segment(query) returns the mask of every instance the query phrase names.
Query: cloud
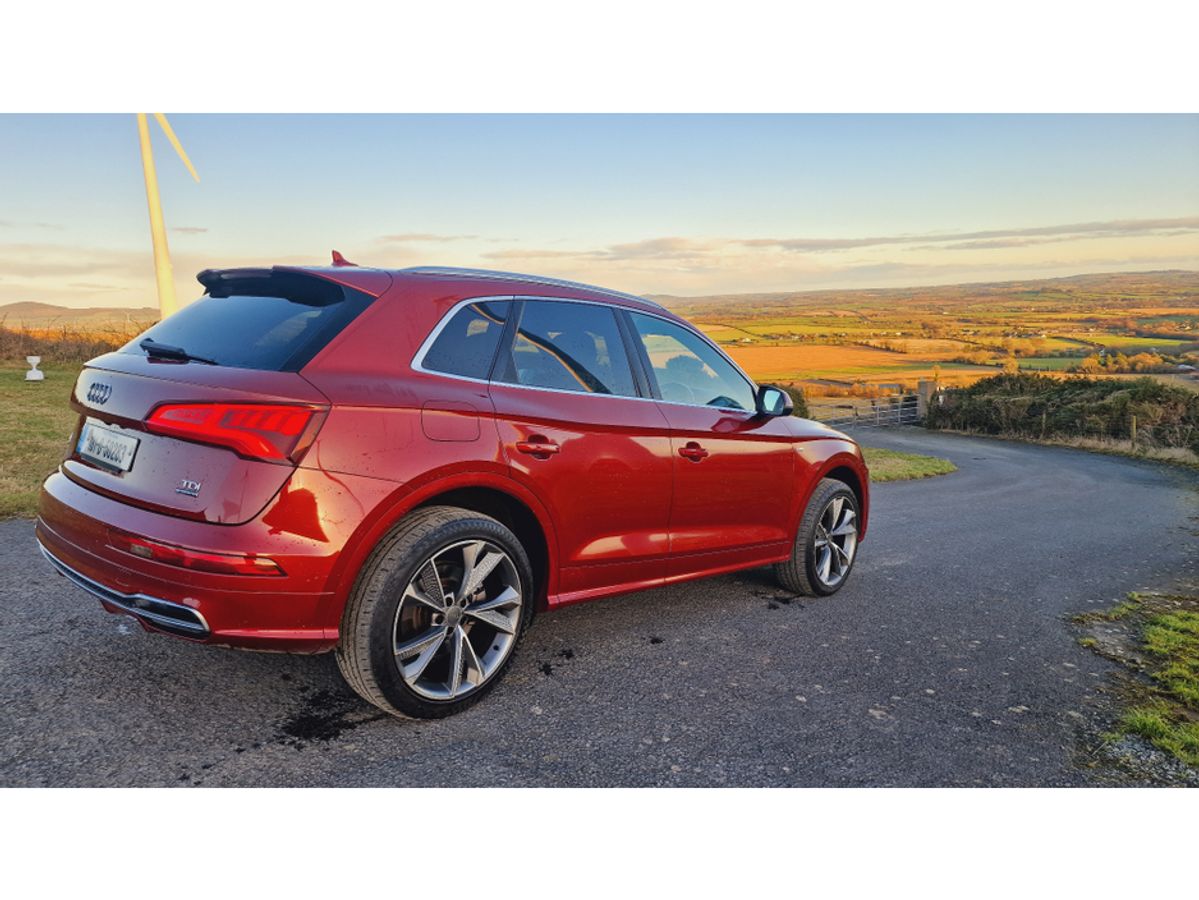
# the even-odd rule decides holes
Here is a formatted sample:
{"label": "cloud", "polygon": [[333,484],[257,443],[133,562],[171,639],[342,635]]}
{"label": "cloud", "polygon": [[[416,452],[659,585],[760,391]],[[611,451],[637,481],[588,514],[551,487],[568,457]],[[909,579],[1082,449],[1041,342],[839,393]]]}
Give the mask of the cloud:
{"label": "cloud", "polygon": [[61,231],[65,227],[60,224],[37,221],[22,221],[0,220],[0,228],[32,228],[36,229]]}
{"label": "cloud", "polygon": [[459,235],[443,235],[428,233],[400,233],[402,234],[383,235],[376,239],[378,242],[385,243],[437,242],[448,242],[466,240],[474,240],[479,237],[473,234]]}
{"label": "cloud", "polygon": [[514,248],[509,250],[495,251],[482,254],[483,258],[495,260],[548,259],[568,259],[609,258],[609,251],[599,250],[563,250],[532,248],[526,249]]}
{"label": "cloud", "polygon": [[[604,285],[636,293],[688,295],[949,283],[1152,268],[1199,268],[1198,217],[1123,219],[1029,227],[917,234],[899,233],[857,237],[664,236],[575,247],[550,239],[539,245],[486,246],[484,237],[469,244],[470,235],[396,234],[362,254],[349,252],[360,263],[396,268],[415,263],[509,268]],[[146,306],[157,302],[151,247],[110,248],[25,241],[0,242],[0,301],[42,300],[76,306],[107,304]],[[248,256],[245,250],[227,255],[187,250],[198,242],[182,241],[172,257],[178,295],[183,302],[201,293],[193,274],[203,268],[271,264],[320,264],[325,255]]]}
{"label": "cloud", "polygon": [[67,287],[91,291],[111,291],[124,290],[119,286],[108,284],[89,282],[70,282]]}
{"label": "cloud", "polygon": [[1017,228],[916,235],[909,234],[843,239],[799,238],[741,240],[742,244],[753,247],[773,247],[790,251],[816,252],[901,244],[943,245],[949,249],[996,249],[1040,243],[1080,240],[1102,237],[1126,237],[1199,232],[1199,217],[1128,219]]}
{"label": "cloud", "polygon": [[[152,251],[149,246],[138,250],[41,243],[0,243],[0,272],[5,273],[0,285],[0,303],[36,300],[82,307],[91,303],[129,306],[149,306],[157,304]],[[244,255],[216,256],[191,252],[174,252],[172,257],[177,295],[182,303],[201,295],[202,289],[194,279],[195,273],[205,268],[251,266],[265,264],[319,264],[325,260],[309,256],[248,257]]]}
{"label": "cloud", "polygon": [[[481,254],[484,259],[496,261],[553,261],[583,264],[598,262],[629,264],[657,261],[663,264],[703,271],[723,261],[756,259],[759,265],[766,265],[771,253],[797,257],[806,257],[843,251],[893,248],[914,251],[967,250],[980,251],[1021,248],[1045,244],[1108,238],[1165,237],[1199,234],[1199,217],[1126,219],[1018,228],[920,234],[903,234],[841,238],[800,237],[786,238],[726,238],[700,239],[672,236],[615,244],[595,249],[510,248]],[[855,267],[851,261],[836,267],[843,271],[853,271]]]}
{"label": "cloud", "polygon": [[608,251],[614,258],[621,259],[651,258],[662,259],[686,259],[723,249],[724,242],[709,240],[705,241],[676,237],[668,237],[635,242],[612,245]]}
{"label": "cloud", "polygon": [[194,235],[208,232],[209,229],[205,227],[191,226],[176,226],[171,228],[171,231],[181,234],[188,235]]}
{"label": "cloud", "polygon": [[514,259],[595,259],[615,261],[654,260],[694,260],[711,253],[723,251],[739,241],[715,240],[700,240],[678,237],[663,237],[628,243],[614,244],[604,249],[586,250],[569,250],[534,248],[524,249],[517,248],[490,252],[482,254],[484,258],[497,260]]}

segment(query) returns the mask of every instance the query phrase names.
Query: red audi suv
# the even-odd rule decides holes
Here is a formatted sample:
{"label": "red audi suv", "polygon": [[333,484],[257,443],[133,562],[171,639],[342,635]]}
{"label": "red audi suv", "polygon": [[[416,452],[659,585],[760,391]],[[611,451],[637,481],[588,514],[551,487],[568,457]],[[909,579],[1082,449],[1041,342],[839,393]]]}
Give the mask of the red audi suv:
{"label": "red audi suv", "polygon": [[389,271],[351,266],[336,256],[334,267],[206,270],[199,275],[205,295],[121,348],[86,364],[71,400],[80,415],[70,454],[43,486],[36,536],[49,562],[111,612],[133,616],[147,629],[197,641],[251,648],[315,652],[333,649],[346,680],[364,698],[393,714],[439,718],[476,701],[498,681],[536,610],[768,564],[789,591],[828,596],[844,586],[867,528],[868,476],[858,445],[841,433],[792,415],[791,399],[779,387],[756,385],[704,334],[650,300],[572,282],[487,271],[427,267]]}

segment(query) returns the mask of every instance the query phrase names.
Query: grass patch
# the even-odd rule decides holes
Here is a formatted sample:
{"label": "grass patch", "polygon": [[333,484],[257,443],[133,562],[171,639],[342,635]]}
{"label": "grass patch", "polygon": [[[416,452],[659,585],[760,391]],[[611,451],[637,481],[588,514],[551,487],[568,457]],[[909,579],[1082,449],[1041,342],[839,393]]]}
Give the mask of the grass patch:
{"label": "grass patch", "polygon": [[35,516],[39,488],[45,477],[55,469],[64,457],[69,439],[79,415],[67,405],[80,367],[72,365],[42,365],[47,377],[43,382],[25,382],[23,373],[30,367],[4,361],[0,366],[0,477],[0,518]]}
{"label": "grass patch", "polygon": [[1080,643],[1129,668],[1138,676],[1123,691],[1128,707],[1121,715],[1109,739],[1135,734],[1189,766],[1199,767],[1199,597],[1130,594],[1129,599],[1112,610],[1083,617],[1083,622],[1092,628],[1092,634],[1080,639]]}
{"label": "grass patch", "polygon": [[1137,735],[1146,739],[1156,747],[1167,752],[1188,765],[1199,766],[1199,723],[1181,721],[1168,706],[1158,706],[1133,708],[1120,720],[1120,733]]}
{"label": "grass patch", "polygon": [[1130,594],[1128,600],[1117,605],[1099,616],[1109,621],[1118,621],[1130,615],[1138,609],[1136,594]]}
{"label": "grass patch", "polygon": [[865,447],[863,451],[869,469],[871,482],[884,482],[925,478],[955,472],[958,468],[950,461],[942,458],[883,449]]}

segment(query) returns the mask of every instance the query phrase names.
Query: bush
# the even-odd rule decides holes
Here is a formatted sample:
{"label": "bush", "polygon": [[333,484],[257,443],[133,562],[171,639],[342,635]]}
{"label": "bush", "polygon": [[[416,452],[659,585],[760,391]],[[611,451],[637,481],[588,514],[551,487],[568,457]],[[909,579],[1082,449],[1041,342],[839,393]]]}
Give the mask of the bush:
{"label": "bush", "polygon": [[1132,380],[1074,378],[1060,379],[1035,374],[1004,374],[981,380],[970,387],[948,390],[940,403],[931,404],[926,421],[927,426],[1026,437],[1074,437],[1129,438],[1131,418],[1136,416],[1138,442],[1150,447],[1188,448],[1199,453],[1199,394],[1147,378]]}
{"label": "bush", "polygon": [[22,362],[26,356],[34,355],[41,356],[46,363],[83,362],[121,347],[148,326],[144,324],[131,324],[127,326],[90,329],[68,325],[36,329],[24,326],[12,327],[0,322],[0,359]]}
{"label": "bush", "polygon": [[794,383],[790,383],[785,385],[780,385],[792,399],[793,405],[793,415],[804,418],[809,418],[809,411],[806,401],[806,397],[802,387]]}

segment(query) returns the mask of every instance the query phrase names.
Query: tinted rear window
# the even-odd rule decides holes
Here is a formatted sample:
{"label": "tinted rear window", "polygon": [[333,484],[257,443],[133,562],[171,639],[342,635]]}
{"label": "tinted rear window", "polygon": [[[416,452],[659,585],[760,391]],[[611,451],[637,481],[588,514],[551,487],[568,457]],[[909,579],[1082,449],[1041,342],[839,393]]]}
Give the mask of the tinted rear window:
{"label": "tinted rear window", "polygon": [[274,277],[231,282],[226,289],[216,289],[149,329],[121,349],[125,353],[144,354],[138,343],[147,339],[181,348],[194,356],[210,359],[223,366],[272,371],[297,371],[373,301],[371,296],[314,277]]}
{"label": "tinted rear window", "polygon": [[629,362],[613,311],[603,306],[565,301],[525,301],[511,351],[496,379],[508,383],[566,391],[610,394],[633,397],[637,395]]}
{"label": "tinted rear window", "polygon": [[464,306],[446,323],[421,361],[421,366],[428,370],[482,380],[488,378],[497,347],[509,312],[510,303],[506,301],[492,302],[476,302]]}

